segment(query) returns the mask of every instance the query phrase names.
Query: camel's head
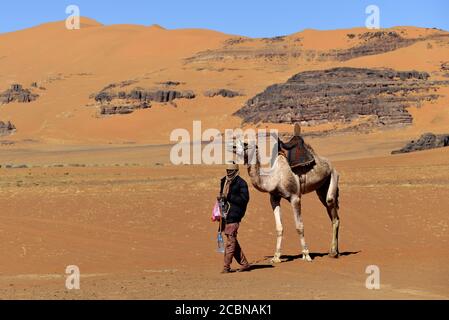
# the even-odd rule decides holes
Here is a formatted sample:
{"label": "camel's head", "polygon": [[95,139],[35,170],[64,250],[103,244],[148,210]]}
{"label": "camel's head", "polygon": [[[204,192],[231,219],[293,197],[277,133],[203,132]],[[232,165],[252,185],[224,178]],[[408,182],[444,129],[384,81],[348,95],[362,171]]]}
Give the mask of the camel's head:
{"label": "camel's head", "polygon": [[242,157],[244,156],[245,152],[247,152],[248,144],[240,139],[235,139],[233,145],[232,144],[233,151],[237,156]]}
{"label": "camel's head", "polygon": [[245,142],[238,138],[237,138],[233,140],[232,148],[232,152],[237,155],[238,159],[243,159],[244,164],[246,165],[250,163],[252,164],[255,159],[255,151],[257,148],[257,144],[255,143],[249,143]]}

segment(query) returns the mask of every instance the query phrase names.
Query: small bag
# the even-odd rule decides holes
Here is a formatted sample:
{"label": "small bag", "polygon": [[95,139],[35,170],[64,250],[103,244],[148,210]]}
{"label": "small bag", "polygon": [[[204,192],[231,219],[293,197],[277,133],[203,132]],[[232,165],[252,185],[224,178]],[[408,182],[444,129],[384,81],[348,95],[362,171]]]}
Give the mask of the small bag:
{"label": "small bag", "polygon": [[216,201],[215,205],[212,211],[212,215],[211,219],[213,222],[220,221],[221,217],[221,213],[220,206],[218,201]]}
{"label": "small bag", "polygon": [[224,253],[224,243],[222,235],[222,222],[225,220],[222,220],[222,215],[220,206],[220,202],[217,200],[214,207],[212,211],[212,215],[211,220],[214,222],[220,222],[219,228],[217,236],[217,252],[220,253]]}

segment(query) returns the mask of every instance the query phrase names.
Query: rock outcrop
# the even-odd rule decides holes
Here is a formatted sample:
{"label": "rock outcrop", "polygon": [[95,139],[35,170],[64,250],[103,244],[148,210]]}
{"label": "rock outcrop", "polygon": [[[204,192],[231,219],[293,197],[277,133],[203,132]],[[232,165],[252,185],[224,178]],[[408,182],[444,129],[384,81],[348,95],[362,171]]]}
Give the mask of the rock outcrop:
{"label": "rock outcrop", "polygon": [[8,121],[6,122],[0,121],[0,136],[3,136],[8,135],[12,133],[16,130],[16,128],[12,123]]}
{"label": "rock outcrop", "polygon": [[119,91],[112,89],[121,88],[124,86],[110,85],[98,93],[93,95],[92,97],[100,107],[100,114],[104,115],[121,114],[128,114],[137,109],[146,109],[151,108],[151,102],[164,103],[171,103],[177,99],[191,99],[195,98],[195,92],[188,90],[183,91],[169,90],[165,90],[161,89],[151,90],[137,87],[128,91],[119,90]]}
{"label": "rock outcrop", "polygon": [[33,93],[29,90],[22,87],[22,85],[18,84],[13,84],[10,89],[7,90],[1,93],[0,94],[0,104],[5,104],[15,102],[24,103],[28,103],[35,100],[40,96],[38,95]]}
{"label": "rock outcrop", "polygon": [[100,106],[100,114],[103,115],[126,114],[129,114],[133,112],[138,109],[147,109],[151,107],[151,106],[152,105],[145,102],[141,104],[115,105],[109,104]]}
{"label": "rock outcrop", "polygon": [[412,105],[418,105],[423,101],[428,101],[438,98],[434,91],[438,85],[449,85],[449,81],[429,81],[429,76],[426,72],[410,71],[396,71],[389,69],[380,70],[376,69],[352,68],[345,67],[323,70],[302,72],[289,79],[286,83],[273,85],[247,102],[244,107],[234,114],[241,117],[245,123],[256,123],[260,122],[275,123],[289,123],[300,122],[304,125],[314,125],[331,121],[349,122],[363,116],[373,116],[379,126],[406,125],[412,123],[412,117],[406,108]]}
{"label": "rock outcrop", "polygon": [[131,95],[140,99],[144,99],[147,101],[152,101],[162,103],[170,102],[176,99],[195,99],[195,94],[191,91],[183,91],[165,90],[149,91],[135,90],[131,92]]}
{"label": "rock outcrop", "polygon": [[136,100],[146,102],[150,102],[152,101],[162,103],[170,102],[176,99],[191,99],[195,98],[195,94],[191,91],[160,90],[151,91],[140,88],[136,88],[127,93],[128,92],[122,91],[118,92],[106,91],[102,91],[95,95],[95,101],[102,103],[105,102],[109,102],[115,99],[121,99]]}
{"label": "rock outcrop", "polygon": [[449,134],[436,135],[432,133],[425,133],[417,140],[413,140],[401,149],[399,150],[392,151],[392,154],[397,154],[406,153],[425,150],[437,148],[448,147],[449,145]]}
{"label": "rock outcrop", "polygon": [[231,90],[227,89],[217,89],[213,90],[209,90],[205,92],[204,91],[204,96],[209,97],[221,96],[224,97],[229,98],[233,98],[238,96],[242,96],[242,94],[236,91]]}
{"label": "rock outcrop", "polygon": [[175,87],[181,85],[182,83],[178,81],[170,81],[172,80],[164,82],[159,83],[159,84],[169,87],[173,86]]}
{"label": "rock outcrop", "polygon": [[238,37],[227,39],[220,48],[198,52],[194,55],[185,59],[185,63],[200,63],[209,64],[212,62],[219,62],[241,60],[255,60],[268,61],[278,63],[282,63],[305,60],[308,61],[344,61],[360,57],[380,54],[393,51],[410,46],[421,41],[442,40],[447,41],[449,38],[449,34],[445,33],[435,33],[413,37],[408,36],[406,31],[402,30],[378,31],[374,30],[355,34],[351,33],[346,35],[349,46],[343,49],[323,50],[316,50],[305,47],[300,34],[288,36],[282,36],[271,38],[254,39],[250,38]]}
{"label": "rock outcrop", "polygon": [[444,77],[449,78],[449,62],[443,62],[442,64],[441,62],[440,70],[443,76]]}
{"label": "rock outcrop", "polygon": [[321,59],[325,58],[329,58],[343,61],[353,59],[359,57],[379,54],[392,51],[409,46],[424,39],[418,38],[411,39],[402,37],[398,32],[392,31],[377,31],[375,32],[368,32],[360,34],[356,37],[355,35],[348,34],[348,38],[358,40],[359,44],[348,49],[340,50],[333,50],[327,53],[321,54]]}

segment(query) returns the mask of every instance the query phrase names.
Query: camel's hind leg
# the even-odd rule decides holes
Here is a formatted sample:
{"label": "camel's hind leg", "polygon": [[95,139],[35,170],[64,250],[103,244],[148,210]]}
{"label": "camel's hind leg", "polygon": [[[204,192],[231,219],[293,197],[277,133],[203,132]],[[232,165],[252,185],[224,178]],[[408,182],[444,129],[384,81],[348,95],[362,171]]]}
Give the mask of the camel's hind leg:
{"label": "camel's hind leg", "polygon": [[271,261],[273,263],[280,263],[281,261],[280,256],[281,258],[281,250],[283,234],[282,216],[281,211],[280,205],[281,197],[277,195],[271,194],[270,200],[273,210],[275,219],[276,229],[277,238],[276,245],[276,250],[274,255]]}
{"label": "camel's hind leg", "polygon": [[338,202],[339,198],[339,194],[338,181],[339,177],[337,172],[333,170],[332,174],[327,182],[316,191],[321,201],[326,208],[330,219],[332,223],[332,238],[331,247],[329,253],[329,257],[337,258],[339,254],[338,243],[338,238],[339,228],[340,222],[338,212],[339,206]]}
{"label": "camel's hind leg", "polygon": [[300,238],[300,242],[303,250],[302,253],[302,259],[308,261],[312,261],[311,256],[310,258],[308,247],[305,241],[304,229],[304,225],[301,214],[301,200],[300,196],[294,196],[290,200],[294,214],[294,216],[296,227],[298,233]]}

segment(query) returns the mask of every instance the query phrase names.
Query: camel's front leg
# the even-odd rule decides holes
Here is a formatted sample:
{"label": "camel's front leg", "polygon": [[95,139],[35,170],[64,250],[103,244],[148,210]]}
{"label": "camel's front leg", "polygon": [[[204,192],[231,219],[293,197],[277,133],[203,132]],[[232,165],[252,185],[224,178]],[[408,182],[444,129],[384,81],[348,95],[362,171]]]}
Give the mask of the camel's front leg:
{"label": "camel's front leg", "polygon": [[304,230],[304,224],[302,220],[301,211],[301,200],[299,196],[296,196],[291,199],[291,203],[293,210],[295,220],[296,228],[300,238],[300,242],[303,250],[302,253],[302,259],[307,261],[310,262],[312,261],[311,256],[310,258],[308,247],[305,241]]}
{"label": "camel's front leg", "polygon": [[270,199],[274,214],[276,227],[276,233],[277,237],[276,246],[276,250],[274,255],[271,261],[273,263],[280,263],[281,261],[280,256],[281,258],[281,249],[283,234],[282,216],[281,212],[280,203],[281,198],[277,196],[273,195],[272,194]]}

